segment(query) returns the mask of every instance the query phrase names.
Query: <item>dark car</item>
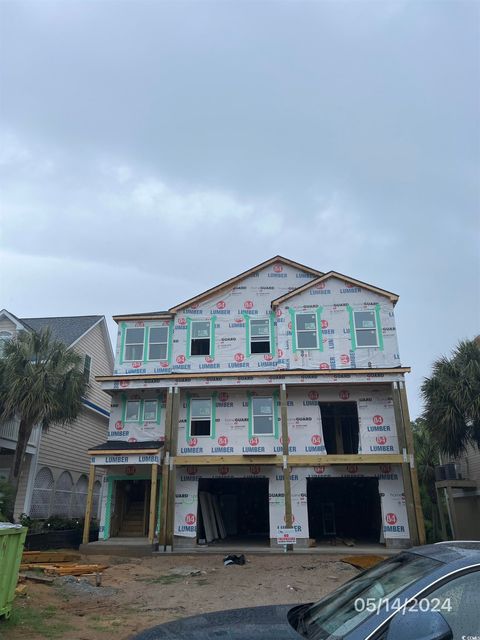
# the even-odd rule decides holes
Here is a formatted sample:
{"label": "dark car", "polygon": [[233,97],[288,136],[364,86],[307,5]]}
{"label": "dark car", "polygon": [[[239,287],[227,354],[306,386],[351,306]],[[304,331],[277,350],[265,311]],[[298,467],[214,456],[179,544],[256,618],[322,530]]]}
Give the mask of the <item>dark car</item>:
{"label": "dark car", "polygon": [[160,625],[135,636],[134,640],[298,640],[304,638],[310,640],[480,640],[480,542],[454,542],[419,547],[403,552],[356,576],[318,602],[295,606],[287,605],[255,607],[210,613]]}

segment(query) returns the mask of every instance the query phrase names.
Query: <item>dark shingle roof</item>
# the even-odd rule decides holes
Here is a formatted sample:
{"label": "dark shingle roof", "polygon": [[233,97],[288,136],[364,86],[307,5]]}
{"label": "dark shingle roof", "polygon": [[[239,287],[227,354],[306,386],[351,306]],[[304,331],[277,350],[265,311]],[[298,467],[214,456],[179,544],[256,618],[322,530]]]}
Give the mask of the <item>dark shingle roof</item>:
{"label": "dark shingle roof", "polygon": [[21,318],[20,321],[35,331],[39,331],[49,326],[53,338],[60,341],[69,346],[74,342],[96,323],[104,317],[99,315],[97,316],[84,316],[62,317],[38,318]]}
{"label": "dark shingle roof", "polygon": [[136,442],[120,441],[110,440],[105,443],[89,448],[89,451],[101,451],[105,450],[126,451],[142,450],[147,449],[157,450],[164,446],[164,441],[150,441]]}

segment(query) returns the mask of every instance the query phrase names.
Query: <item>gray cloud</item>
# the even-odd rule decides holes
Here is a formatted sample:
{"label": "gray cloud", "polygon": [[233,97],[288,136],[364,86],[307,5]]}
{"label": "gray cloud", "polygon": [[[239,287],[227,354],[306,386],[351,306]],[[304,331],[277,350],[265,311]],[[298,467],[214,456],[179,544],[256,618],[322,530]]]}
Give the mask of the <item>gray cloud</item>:
{"label": "gray cloud", "polygon": [[410,384],[413,415],[419,414],[418,385],[435,357],[448,351],[458,339],[478,333],[479,307],[479,4],[472,2],[181,2],[3,2],[0,7],[1,108],[0,165],[2,252],[0,256],[2,305],[19,314],[113,313],[165,308],[278,252],[322,270],[334,269],[400,293],[397,311],[403,361],[415,368]]}

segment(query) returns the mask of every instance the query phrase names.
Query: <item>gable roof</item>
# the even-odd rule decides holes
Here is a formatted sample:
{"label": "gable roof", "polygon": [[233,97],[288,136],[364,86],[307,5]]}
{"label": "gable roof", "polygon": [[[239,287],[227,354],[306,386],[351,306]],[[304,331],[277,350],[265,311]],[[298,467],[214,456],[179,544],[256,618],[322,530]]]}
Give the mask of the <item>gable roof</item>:
{"label": "gable roof", "polygon": [[28,328],[34,331],[40,331],[45,328],[49,328],[54,339],[63,342],[66,346],[70,346],[85,334],[90,329],[104,318],[103,316],[74,316],[70,317],[31,318],[23,318],[19,320]]}
{"label": "gable roof", "polygon": [[238,275],[227,280],[173,307],[169,310],[171,313],[175,313],[179,310],[189,306],[194,303],[197,303],[213,294],[214,293],[219,292],[231,286],[237,282],[260,270],[265,268],[272,264],[280,262],[281,263],[301,270],[316,276],[321,276],[323,272],[311,268],[304,265],[288,259],[281,256],[277,255],[243,272]]}
{"label": "gable roof", "polygon": [[317,278],[308,282],[305,284],[272,301],[271,306],[275,307],[289,299],[325,280],[332,277],[335,277],[363,288],[388,298],[395,305],[399,298],[397,294],[379,288],[361,281],[357,280],[334,271],[330,271]]}
{"label": "gable roof", "polygon": [[0,317],[5,317],[11,321],[16,327],[17,330],[27,328],[25,324],[18,318],[13,314],[5,309],[1,309],[3,310],[0,310]]}

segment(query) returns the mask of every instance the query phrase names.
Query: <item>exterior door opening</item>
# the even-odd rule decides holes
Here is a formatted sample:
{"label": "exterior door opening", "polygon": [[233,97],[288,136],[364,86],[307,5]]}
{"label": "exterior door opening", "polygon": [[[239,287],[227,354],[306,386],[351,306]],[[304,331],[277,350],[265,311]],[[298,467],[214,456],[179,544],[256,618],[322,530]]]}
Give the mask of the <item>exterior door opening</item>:
{"label": "exterior door opening", "polygon": [[331,402],[323,403],[319,403],[321,415],[323,435],[327,454],[358,454],[359,436],[359,426],[357,402]]}
{"label": "exterior door opening", "polygon": [[198,522],[197,541],[217,542],[269,543],[269,481],[265,478],[246,478],[206,479],[199,479]]}
{"label": "exterior door opening", "polygon": [[113,511],[111,518],[111,535],[119,537],[142,537],[147,535],[148,519],[148,508],[150,497],[150,481],[144,479],[140,480],[133,480],[118,480],[115,484],[115,501]]}
{"label": "exterior door opening", "polygon": [[379,543],[381,536],[381,514],[380,497],[377,478],[307,478],[307,493],[308,517],[310,537],[320,541],[335,540],[339,538],[352,540],[356,543]]}

